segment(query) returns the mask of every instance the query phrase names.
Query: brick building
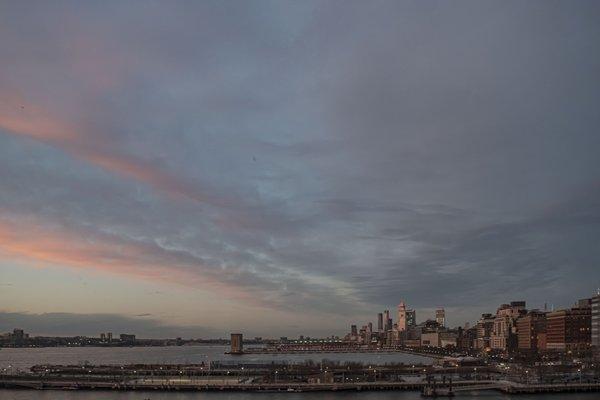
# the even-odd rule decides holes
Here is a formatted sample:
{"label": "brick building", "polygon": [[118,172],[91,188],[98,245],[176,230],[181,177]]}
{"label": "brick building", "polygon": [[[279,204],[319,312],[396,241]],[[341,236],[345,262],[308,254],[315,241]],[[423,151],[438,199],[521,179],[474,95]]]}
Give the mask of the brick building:
{"label": "brick building", "polygon": [[569,309],[558,310],[547,314],[547,323],[546,327],[547,335],[547,349],[560,351],[579,350],[587,350],[591,345],[591,315],[592,311],[590,298],[579,302],[576,307]]}
{"label": "brick building", "polygon": [[517,329],[518,347],[519,351],[534,352],[542,351],[546,349],[546,313],[536,310],[532,310],[525,315],[518,318],[517,323]]}

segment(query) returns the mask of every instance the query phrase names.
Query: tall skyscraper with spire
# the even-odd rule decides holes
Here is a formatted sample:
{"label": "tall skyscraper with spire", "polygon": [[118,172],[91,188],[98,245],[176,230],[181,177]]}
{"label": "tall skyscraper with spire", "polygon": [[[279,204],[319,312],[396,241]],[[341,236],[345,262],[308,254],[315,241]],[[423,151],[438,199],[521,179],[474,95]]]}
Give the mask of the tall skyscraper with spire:
{"label": "tall skyscraper with spire", "polygon": [[398,330],[399,331],[401,332],[406,330],[407,326],[406,319],[406,306],[404,302],[402,300],[398,306],[398,320],[397,324]]}

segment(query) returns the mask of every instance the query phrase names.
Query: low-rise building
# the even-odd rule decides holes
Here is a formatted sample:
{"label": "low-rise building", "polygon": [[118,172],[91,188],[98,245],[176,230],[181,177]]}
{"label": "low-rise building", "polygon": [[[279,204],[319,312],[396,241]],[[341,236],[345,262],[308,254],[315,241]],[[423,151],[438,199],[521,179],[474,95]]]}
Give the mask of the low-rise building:
{"label": "low-rise building", "polygon": [[439,337],[440,347],[446,348],[449,347],[457,347],[458,339],[458,333],[455,331],[444,331],[446,332],[441,332],[439,333]]}
{"label": "low-rise building", "polygon": [[424,347],[439,347],[440,345],[440,336],[439,332],[423,332],[421,335],[421,346]]}

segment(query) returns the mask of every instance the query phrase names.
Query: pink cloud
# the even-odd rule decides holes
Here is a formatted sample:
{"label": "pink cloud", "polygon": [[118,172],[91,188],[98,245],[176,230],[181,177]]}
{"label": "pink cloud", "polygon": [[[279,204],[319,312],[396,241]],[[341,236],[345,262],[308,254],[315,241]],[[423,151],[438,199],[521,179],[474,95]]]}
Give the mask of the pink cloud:
{"label": "pink cloud", "polygon": [[240,271],[224,271],[219,268],[205,265],[202,260],[188,253],[164,249],[158,245],[126,239],[107,234],[82,230],[75,231],[55,226],[49,227],[29,218],[20,218],[18,223],[0,217],[0,255],[8,259],[17,259],[25,261],[85,270],[102,273],[116,274],[121,276],[211,290],[231,298],[254,304],[260,303],[250,290],[246,290],[241,283],[228,281],[228,274],[233,274]]}

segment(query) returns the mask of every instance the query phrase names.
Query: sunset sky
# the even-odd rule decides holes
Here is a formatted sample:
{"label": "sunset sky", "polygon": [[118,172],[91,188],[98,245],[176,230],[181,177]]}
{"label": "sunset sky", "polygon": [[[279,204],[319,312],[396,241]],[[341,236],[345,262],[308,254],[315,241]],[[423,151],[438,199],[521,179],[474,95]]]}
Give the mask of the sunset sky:
{"label": "sunset sky", "polygon": [[510,300],[526,300],[531,308],[567,306],[596,292],[600,279],[600,1],[70,1],[0,1],[0,333],[20,326],[33,334],[98,334],[103,331],[136,333],[139,337],[217,337],[234,330],[260,336],[344,334],[350,323],[376,322],[376,313],[404,301],[416,309],[419,322],[433,315],[435,307],[445,307],[450,325],[462,325]]}

